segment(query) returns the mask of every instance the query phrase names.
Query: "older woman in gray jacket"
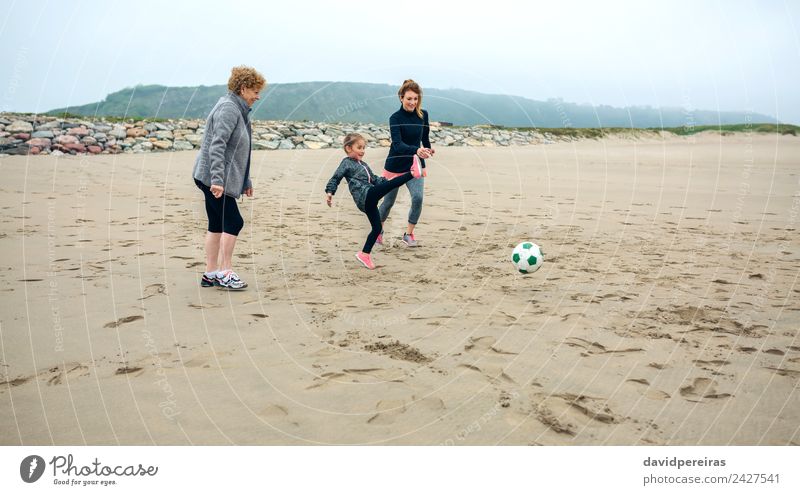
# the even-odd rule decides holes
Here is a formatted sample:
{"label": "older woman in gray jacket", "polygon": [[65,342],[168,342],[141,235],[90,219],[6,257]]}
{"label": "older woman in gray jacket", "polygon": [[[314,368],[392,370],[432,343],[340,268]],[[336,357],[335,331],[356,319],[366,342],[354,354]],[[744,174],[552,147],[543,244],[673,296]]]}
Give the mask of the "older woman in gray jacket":
{"label": "older woman in gray jacket", "polygon": [[242,290],[247,286],[232,269],[232,257],[237,237],[244,224],[236,202],[244,194],[251,198],[253,193],[250,171],[251,141],[252,135],[249,112],[266,84],[264,77],[252,68],[243,66],[233,67],[228,84],[229,92],[218,101],[207,118],[204,137],[194,166],[193,177],[197,186],[205,195],[205,206],[208,218],[208,227],[205,240],[206,270],[201,279],[201,287],[218,287],[230,290]]}

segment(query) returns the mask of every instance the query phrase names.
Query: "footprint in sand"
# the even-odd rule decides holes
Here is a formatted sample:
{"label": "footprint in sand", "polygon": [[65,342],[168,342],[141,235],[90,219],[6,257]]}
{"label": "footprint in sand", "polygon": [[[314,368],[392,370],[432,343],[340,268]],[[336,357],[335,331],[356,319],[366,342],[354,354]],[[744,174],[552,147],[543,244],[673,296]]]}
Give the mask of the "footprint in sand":
{"label": "footprint in sand", "polygon": [[481,362],[480,366],[473,364],[464,364],[458,365],[458,368],[471,372],[475,372],[480,374],[490,382],[494,384],[501,383],[516,385],[516,381],[506,373],[502,365]]}
{"label": "footprint in sand", "polygon": [[501,355],[517,355],[518,353],[511,352],[499,349],[495,346],[496,342],[496,338],[492,336],[483,336],[479,337],[473,337],[469,339],[468,343],[464,346],[464,350],[470,353],[478,355],[494,354]]}
{"label": "footprint in sand", "polygon": [[344,369],[340,372],[326,372],[314,378],[314,383],[306,387],[307,390],[333,386],[346,386],[352,383],[364,383],[371,384],[394,383],[405,384],[404,378],[408,375],[401,370],[389,370],[381,368],[354,368],[350,369]]}
{"label": "footprint in sand", "polygon": [[553,431],[574,436],[579,430],[600,424],[618,424],[623,422],[624,418],[616,414],[608,407],[606,399],[585,396],[565,393],[542,397],[534,408],[536,418]]}
{"label": "footprint in sand", "polygon": [[195,309],[203,309],[220,308],[223,306],[219,304],[208,303],[202,304],[190,303],[189,302],[188,307]]}
{"label": "footprint in sand", "polygon": [[17,378],[0,382],[0,393],[5,392],[7,387],[14,387],[22,385],[29,381],[32,377],[20,377]]}
{"label": "footprint in sand", "polygon": [[118,367],[114,374],[117,375],[122,375],[133,374],[136,376],[140,376],[143,372],[143,368],[136,366],[126,366]]}
{"label": "footprint in sand", "polygon": [[145,318],[140,315],[133,315],[131,316],[123,317],[118,319],[118,320],[107,323],[104,326],[104,328],[114,328],[118,327],[123,324],[132,322],[138,320]]}
{"label": "footprint in sand", "polygon": [[294,421],[287,421],[290,413],[286,407],[276,404],[268,404],[267,406],[260,410],[258,414],[266,419],[269,423],[278,422],[286,422],[294,426],[299,426],[299,423]]}
{"label": "footprint in sand", "polygon": [[647,379],[630,379],[625,381],[637,386],[637,387],[644,397],[654,400],[665,400],[671,398],[670,394],[660,390],[654,389]]}
{"label": "footprint in sand", "polygon": [[58,366],[51,368],[40,374],[47,378],[47,385],[53,386],[58,385],[66,381],[72,380],[90,375],[88,366],[78,363],[67,363],[62,366]]}
{"label": "footprint in sand", "polygon": [[640,348],[608,349],[600,343],[576,337],[572,337],[563,342],[566,345],[572,347],[577,347],[585,349],[585,353],[582,353],[583,356],[614,353],[619,354],[623,354],[637,352],[643,352],[644,350]]}
{"label": "footprint in sand", "polygon": [[[223,351],[225,352],[219,352],[208,354],[202,354],[183,361],[184,367],[191,368],[210,368],[213,366],[217,366],[217,361],[218,359],[232,355],[232,352]],[[225,369],[227,366],[220,366],[221,369]]]}
{"label": "footprint in sand", "polygon": [[706,378],[695,378],[691,384],[680,388],[679,392],[687,400],[694,402],[702,402],[702,399],[706,398],[711,399],[718,399],[732,397],[732,395],[727,393],[718,393],[716,388],[718,384],[714,380]]}
{"label": "footprint in sand", "polygon": [[155,284],[147,285],[143,291],[143,297],[139,298],[139,300],[144,300],[157,295],[161,294],[166,296],[166,288],[164,284],[159,283]]}
{"label": "footprint in sand", "polygon": [[473,362],[460,364],[457,368],[479,373],[484,377],[494,384],[502,382],[508,384],[516,384],[515,380],[506,373],[505,370],[509,358],[506,356],[514,356],[518,354],[503,350],[496,346],[496,338],[492,336],[480,336],[471,338],[464,347],[464,351],[473,358],[476,359]]}
{"label": "footprint in sand", "polygon": [[763,367],[763,368],[772,372],[780,376],[796,378],[800,377],[800,370],[796,370],[787,368],[771,367]]}
{"label": "footprint in sand", "polygon": [[417,400],[415,395],[408,400],[381,400],[376,405],[376,412],[367,421],[368,424],[375,425],[386,425],[394,423],[399,417],[409,411],[414,415],[429,413],[438,414],[446,409],[444,402],[439,397],[427,397]]}

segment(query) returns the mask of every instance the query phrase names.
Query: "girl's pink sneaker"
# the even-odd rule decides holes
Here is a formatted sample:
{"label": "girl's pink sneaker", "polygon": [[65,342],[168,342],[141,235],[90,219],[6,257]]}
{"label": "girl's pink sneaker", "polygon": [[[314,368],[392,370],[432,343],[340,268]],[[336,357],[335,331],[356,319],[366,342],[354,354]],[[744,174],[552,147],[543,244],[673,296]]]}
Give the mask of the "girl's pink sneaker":
{"label": "girl's pink sneaker", "polygon": [[370,254],[361,252],[357,252],[355,256],[364,266],[371,270],[376,268],[371,258]]}
{"label": "girl's pink sneaker", "polygon": [[412,164],[410,171],[414,178],[418,178],[422,177],[423,171],[419,157],[415,154],[413,155]]}

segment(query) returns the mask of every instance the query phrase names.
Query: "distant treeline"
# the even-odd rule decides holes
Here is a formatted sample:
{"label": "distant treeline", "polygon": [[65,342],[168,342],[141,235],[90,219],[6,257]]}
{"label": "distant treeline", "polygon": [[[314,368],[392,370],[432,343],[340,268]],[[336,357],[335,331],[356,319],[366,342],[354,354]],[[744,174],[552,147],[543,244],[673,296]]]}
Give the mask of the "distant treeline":
{"label": "distant treeline", "polygon": [[[432,120],[448,122],[462,126],[484,124],[510,127],[563,128],[671,128],[693,130],[703,127],[752,122],[776,124],[775,119],[767,115],[742,112],[722,112],[676,108],[630,107],[620,108],[603,105],[596,106],[571,103],[556,99],[540,101],[514,96],[487,94],[464,90],[424,88],[424,106],[430,113]],[[252,118],[263,120],[293,120],[297,121],[387,123],[389,115],[399,107],[395,86],[382,84],[339,82],[307,82],[269,85],[254,108]],[[121,118],[145,118],[153,120],[175,118],[205,118],[220,96],[226,92],[226,86],[171,87],[148,85],[125,89],[108,95],[103,101],[51,110],[50,115],[111,116]]]}

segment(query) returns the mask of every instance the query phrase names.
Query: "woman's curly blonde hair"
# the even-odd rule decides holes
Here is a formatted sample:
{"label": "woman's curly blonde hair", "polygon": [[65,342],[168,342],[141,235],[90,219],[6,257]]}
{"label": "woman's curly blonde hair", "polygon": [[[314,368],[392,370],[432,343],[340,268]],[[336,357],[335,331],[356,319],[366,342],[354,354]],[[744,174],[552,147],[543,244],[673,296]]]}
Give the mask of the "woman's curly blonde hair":
{"label": "woman's curly blonde hair", "polygon": [[230,77],[228,83],[228,89],[235,94],[239,94],[242,88],[248,88],[260,91],[266,84],[266,80],[261,74],[251,67],[245,66],[237,66],[232,68]]}

